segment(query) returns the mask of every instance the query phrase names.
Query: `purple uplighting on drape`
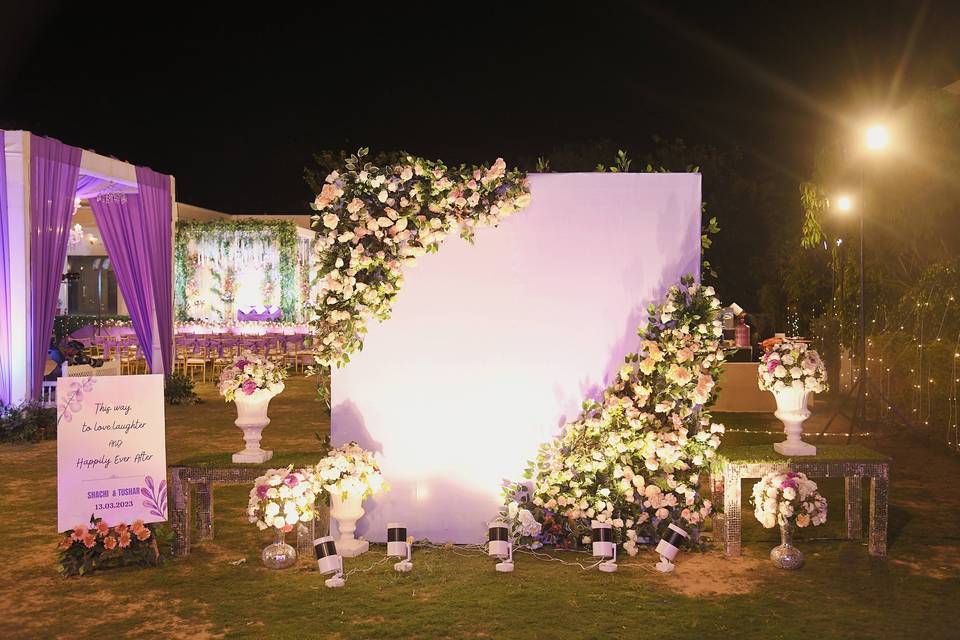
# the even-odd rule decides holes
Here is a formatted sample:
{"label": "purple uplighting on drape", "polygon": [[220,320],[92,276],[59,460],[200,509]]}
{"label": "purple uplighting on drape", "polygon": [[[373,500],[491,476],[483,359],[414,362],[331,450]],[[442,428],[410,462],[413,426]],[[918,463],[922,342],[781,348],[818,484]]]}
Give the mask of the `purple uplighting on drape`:
{"label": "purple uplighting on drape", "polygon": [[171,177],[137,165],[136,171],[143,223],[142,230],[149,252],[141,254],[141,259],[149,263],[154,305],[158,323],[158,334],[161,345],[161,353],[164,373],[172,372],[173,326],[172,251],[172,220]]}
{"label": "purple uplighting on drape", "polygon": [[4,148],[5,140],[5,132],[0,129],[0,404],[9,404],[11,400],[11,390],[12,384],[11,377],[12,363],[10,339],[10,309],[9,290],[10,268],[9,243],[9,226],[6,184],[6,168]]}
{"label": "purple uplighting on drape", "polygon": [[152,339],[153,289],[150,277],[151,246],[144,232],[145,223],[139,196],[130,193],[123,201],[112,198],[91,198],[89,202],[108,255],[115,271],[118,288],[127,306],[134,330],[148,364],[152,368]]}
{"label": "purple uplighting on drape", "polygon": [[28,328],[31,334],[28,347],[30,355],[28,366],[31,398],[40,397],[42,378],[55,317],[62,272],[66,257],[71,218],[79,173],[82,151],[53,139],[32,135],[30,151],[30,313]]}

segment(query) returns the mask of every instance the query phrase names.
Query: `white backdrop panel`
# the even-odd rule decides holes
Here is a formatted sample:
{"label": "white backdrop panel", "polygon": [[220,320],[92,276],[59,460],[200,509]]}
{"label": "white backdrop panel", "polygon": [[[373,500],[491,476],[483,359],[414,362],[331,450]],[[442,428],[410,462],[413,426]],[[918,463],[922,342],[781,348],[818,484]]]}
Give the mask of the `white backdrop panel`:
{"label": "white backdrop panel", "polygon": [[479,230],[474,246],[451,237],[436,254],[423,257],[406,275],[390,321],[372,324],[363,349],[346,368],[332,372],[332,442],[337,445],[353,440],[378,453],[392,491],[365,502],[367,514],[359,523],[357,533],[373,541],[384,541],[388,521],[404,521],[414,537],[461,543],[481,542],[500,505],[499,487],[503,478],[520,479],[527,460],[533,458],[540,443],[557,433],[562,424],[577,417],[582,400],[601,391],[618,369],[624,355],[637,347],[636,328],[645,317],[647,306],[686,273],[700,273],[700,176],[696,174],[539,174],[531,176],[532,204],[497,228]]}

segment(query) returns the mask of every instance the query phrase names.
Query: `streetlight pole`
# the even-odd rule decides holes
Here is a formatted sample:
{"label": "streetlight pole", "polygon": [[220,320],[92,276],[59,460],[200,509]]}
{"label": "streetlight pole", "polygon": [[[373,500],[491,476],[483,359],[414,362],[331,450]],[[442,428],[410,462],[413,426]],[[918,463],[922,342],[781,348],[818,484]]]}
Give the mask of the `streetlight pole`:
{"label": "streetlight pole", "polygon": [[860,280],[859,303],[859,363],[857,404],[848,437],[848,443],[852,438],[854,426],[865,426],[866,396],[867,381],[866,374],[866,335],[865,312],[865,274],[864,251],[864,229],[865,207],[866,203],[864,185],[864,168],[861,163],[860,205],[858,209],[859,215],[859,275]]}

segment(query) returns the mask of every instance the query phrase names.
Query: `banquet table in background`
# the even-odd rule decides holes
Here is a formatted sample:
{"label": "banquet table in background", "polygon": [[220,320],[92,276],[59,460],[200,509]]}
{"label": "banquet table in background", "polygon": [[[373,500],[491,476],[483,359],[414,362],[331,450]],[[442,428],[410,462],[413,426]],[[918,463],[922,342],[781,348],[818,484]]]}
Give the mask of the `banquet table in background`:
{"label": "banquet table in background", "polygon": [[[208,323],[180,323],[176,328],[173,370],[182,372],[196,381],[215,381],[220,372],[240,353],[251,352],[268,358],[297,372],[314,361],[314,353],[307,340],[309,328],[305,325],[252,321],[228,325]],[[127,326],[111,326],[96,328],[88,326],[73,332],[71,338],[78,339],[86,345],[91,356],[106,359],[120,359],[122,373],[145,373],[147,369],[146,359],[139,346],[132,328]]]}

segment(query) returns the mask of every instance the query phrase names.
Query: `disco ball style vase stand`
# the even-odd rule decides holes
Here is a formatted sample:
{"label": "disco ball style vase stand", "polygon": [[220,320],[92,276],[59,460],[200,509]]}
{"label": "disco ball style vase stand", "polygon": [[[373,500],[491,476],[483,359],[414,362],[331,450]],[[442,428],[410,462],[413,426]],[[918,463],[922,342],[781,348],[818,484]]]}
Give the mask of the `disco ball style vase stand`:
{"label": "disco ball style vase stand", "polygon": [[770,557],[774,565],[779,568],[789,570],[798,569],[804,565],[804,557],[801,551],[794,546],[792,537],[793,529],[792,523],[788,522],[780,526],[781,532],[781,545],[773,548],[770,553]]}
{"label": "disco ball style vase stand", "polygon": [[810,412],[807,407],[810,392],[805,389],[801,390],[789,388],[778,391],[773,391],[777,405],[777,409],[774,415],[783,423],[786,440],[774,444],[774,450],[785,456],[811,456],[816,454],[816,447],[802,440],[803,428],[803,422],[809,418]]}
{"label": "disco ball style vase stand", "polygon": [[269,403],[274,394],[269,389],[258,389],[252,394],[248,395],[239,390],[234,397],[238,417],[234,424],[242,430],[245,443],[245,449],[232,455],[232,463],[264,463],[272,458],[274,452],[261,449],[260,444],[263,430],[270,422],[267,413]]}
{"label": "disco ball style vase stand", "polygon": [[345,500],[340,493],[332,493],[330,514],[337,522],[337,526],[340,536],[335,542],[337,553],[344,557],[353,557],[365,553],[369,548],[369,543],[364,540],[359,540],[354,537],[357,521],[366,513],[362,507],[363,494],[350,493]]}

